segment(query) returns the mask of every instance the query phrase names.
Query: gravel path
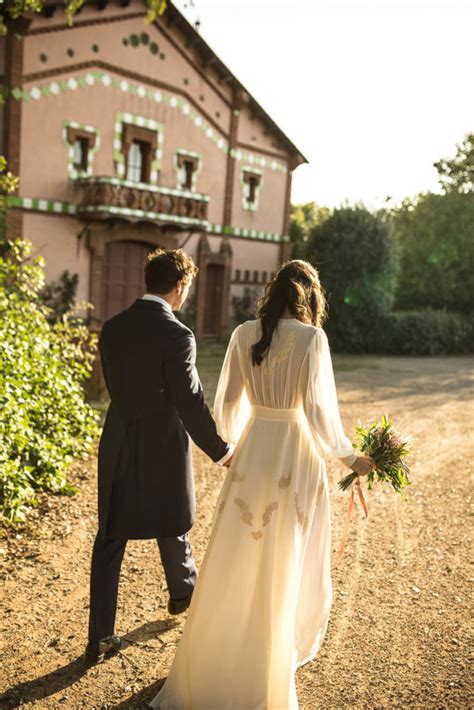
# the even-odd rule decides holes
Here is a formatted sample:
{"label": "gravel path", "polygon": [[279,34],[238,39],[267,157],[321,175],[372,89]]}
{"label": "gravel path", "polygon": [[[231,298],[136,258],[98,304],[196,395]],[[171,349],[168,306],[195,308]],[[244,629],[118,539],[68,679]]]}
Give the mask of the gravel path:
{"label": "gravel path", "polygon": [[[335,486],[343,471],[338,462],[329,462],[332,497],[333,573],[335,596],[328,634],[318,658],[298,671],[297,680],[301,710],[356,708],[472,708],[474,701],[468,675],[469,596],[474,574],[468,563],[470,541],[469,512],[472,463],[474,458],[472,384],[472,361],[467,358],[370,358],[338,357],[336,367],[341,409],[347,433],[358,423],[388,412],[399,427],[413,436],[413,484],[408,490],[407,504],[383,487],[368,493],[369,517],[366,521],[357,505],[343,559],[335,556],[344,521],[347,498]],[[96,521],[95,461],[76,465],[73,478],[82,491],[74,498],[46,496],[27,531],[0,541],[0,694],[0,708],[140,708],[153,696],[167,674],[184,621],[167,616],[167,595],[154,541],[133,541],[128,544],[121,581],[117,629],[129,642],[121,654],[100,666],[85,670],[81,658],[86,639],[89,561]],[[199,515],[192,536],[197,563],[201,562],[223,471],[195,450]],[[212,390],[213,379],[204,378]]]}

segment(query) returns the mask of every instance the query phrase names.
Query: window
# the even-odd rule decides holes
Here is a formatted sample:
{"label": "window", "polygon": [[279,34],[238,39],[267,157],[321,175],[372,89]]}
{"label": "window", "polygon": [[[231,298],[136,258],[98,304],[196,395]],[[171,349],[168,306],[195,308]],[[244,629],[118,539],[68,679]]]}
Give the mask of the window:
{"label": "window", "polygon": [[241,278],[241,271],[240,269],[236,269],[235,274],[235,279],[233,279],[237,282],[240,282]]}
{"label": "window", "polygon": [[78,171],[87,171],[88,166],[88,162],[89,140],[86,138],[77,136],[73,144],[73,156],[72,160],[73,168]]}
{"label": "window", "polygon": [[185,160],[183,164],[183,182],[182,187],[191,191],[192,187],[192,182],[193,174],[195,167],[194,162],[189,160]]}
{"label": "window", "polygon": [[255,211],[258,207],[258,202],[259,194],[262,182],[262,177],[260,173],[254,170],[243,169],[242,174],[242,180],[243,196],[242,200],[244,209]]}
{"label": "window", "polygon": [[143,182],[145,183],[149,181],[148,160],[148,156],[150,149],[150,145],[141,141],[133,141],[130,145],[127,157],[127,166],[126,179],[135,182]]}
{"label": "window", "polygon": [[259,273],[256,269],[254,272],[253,270],[253,283],[258,283],[259,277]]}
{"label": "window", "polygon": [[[125,178],[130,181],[135,182],[149,183],[152,179],[152,166],[157,147],[157,132],[142,127],[130,124],[123,124],[122,135],[122,149],[125,160]],[[153,181],[157,180],[157,175],[154,175]]]}
{"label": "window", "polygon": [[248,192],[248,203],[253,204],[256,202],[257,190],[259,183],[259,178],[253,175],[248,178],[249,189]]}
{"label": "window", "polygon": [[63,124],[63,138],[68,150],[68,173],[70,178],[76,179],[92,175],[93,161],[93,157],[99,147],[99,133],[94,127],[80,124],[74,121],[65,121]]}
{"label": "window", "polygon": [[262,274],[262,281],[265,285],[267,282],[267,271],[263,271]]}
{"label": "window", "polygon": [[190,151],[180,149],[176,151],[175,160],[175,165],[177,172],[177,189],[192,191],[196,189],[196,181],[200,166],[200,154]]}

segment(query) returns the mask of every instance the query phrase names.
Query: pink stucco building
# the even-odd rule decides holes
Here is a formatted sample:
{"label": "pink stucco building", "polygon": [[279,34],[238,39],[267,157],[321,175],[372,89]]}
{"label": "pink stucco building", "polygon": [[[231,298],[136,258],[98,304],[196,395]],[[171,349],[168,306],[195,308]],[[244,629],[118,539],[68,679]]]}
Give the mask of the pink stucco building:
{"label": "pink stucco building", "polygon": [[145,6],[141,0],[102,0],[87,3],[69,28],[59,2],[47,3],[42,13],[13,22],[6,37],[0,39],[0,64],[5,100],[0,109],[2,152],[8,159],[10,171],[20,176],[20,190],[12,199],[8,222],[9,234],[23,234],[46,259],[47,280],[56,280],[65,269],[79,275],[78,299],[91,302],[90,323],[95,328],[114,313],[126,307],[143,292],[142,273],[147,253],[158,245],[185,248],[201,269],[195,285],[196,334],[224,337],[230,325],[232,295],[241,295],[246,285],[262,285],[288,255],[288,224],[292,171],[306,159],[171,3],[165,15],[151,25],[145,25]]}

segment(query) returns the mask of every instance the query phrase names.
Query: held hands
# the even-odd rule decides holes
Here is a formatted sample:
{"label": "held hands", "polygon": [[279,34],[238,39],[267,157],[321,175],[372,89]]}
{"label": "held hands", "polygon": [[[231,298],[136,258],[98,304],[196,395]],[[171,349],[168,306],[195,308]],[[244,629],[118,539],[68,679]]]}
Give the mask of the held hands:
{"label": "held hands", "polygon": [[232,454],[228,460],[223,464],[224,467],[229,468],[231,464],[233,457],[234,454]]}
{"label": "held hands", "polygon": [[361,476],[369,475],[367,474],[376,467],[375,461],[372,457],[363,455],[364,456],[358,456],[352,465],[351,468],[354,472]]}

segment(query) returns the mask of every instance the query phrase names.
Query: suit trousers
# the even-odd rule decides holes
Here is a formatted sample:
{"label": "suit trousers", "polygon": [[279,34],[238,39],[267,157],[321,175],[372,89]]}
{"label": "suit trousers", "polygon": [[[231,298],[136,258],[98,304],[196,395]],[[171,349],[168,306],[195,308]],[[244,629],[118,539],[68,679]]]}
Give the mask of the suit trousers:
{"label": "suit trousers", "polygon": [[[127,542],[127,539],[117,539],[103,538],[97,534],[93,548],[91,568],[90,591],[89,642],[94,643],[113,634],[115,621],[120,570]],[[172,600],[179,600],[187,598],[192,594],[197,576],[196,566],[192,554],[192,549],[188,539],[188,533],[177,537],[157,538],[160,555],[165,574],[169,595]]]}

